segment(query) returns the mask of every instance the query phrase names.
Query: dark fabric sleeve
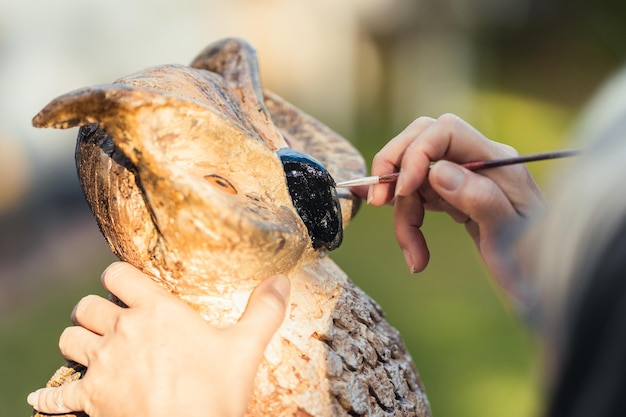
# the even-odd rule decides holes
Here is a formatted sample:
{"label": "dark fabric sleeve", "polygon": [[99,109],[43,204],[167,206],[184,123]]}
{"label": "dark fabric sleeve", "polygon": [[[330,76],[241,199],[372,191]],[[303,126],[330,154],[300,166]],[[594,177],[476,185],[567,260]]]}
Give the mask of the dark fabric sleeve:
{"label": "dark fabric sleeve", "polygon": [[585,287],[571,306],[565,322],[566,330],[559,370],[550,400],[547,417],[626,417],[626,224],[617,230],[615,236],[604,252],[586,273],[591,274],[578,282],[584,282]]}

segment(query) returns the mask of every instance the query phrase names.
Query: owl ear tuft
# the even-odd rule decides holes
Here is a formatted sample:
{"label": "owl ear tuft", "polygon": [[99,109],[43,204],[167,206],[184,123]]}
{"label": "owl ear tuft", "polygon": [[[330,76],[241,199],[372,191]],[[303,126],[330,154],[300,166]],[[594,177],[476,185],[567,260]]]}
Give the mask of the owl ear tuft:
{"label": "owl ear tuft", "polygon": [[242,91],[242,95],[246,97],[246,101],[256,99],[254,104],[260,107],[264,107],[263,102],[263,96],[257,57],[254,47],[245,40],[237,38],[227,38],[211,44],[202,51],[191,63],[190,67],[204,70],[219,74],[222,76],[228,85],[236,87]]}
{"label": "owl ear tuft", "polygon": [[142,91],[120,84],[104,84],[98,86],[82,88],[63,95],[53,100],[38,113],[33,119],[33,126],[40,128],[51,128],[64,129],[96,123],[118,115],[126,113],[139,106],[144,105],[148,102],[152,103],[162,97],[153,93]]}

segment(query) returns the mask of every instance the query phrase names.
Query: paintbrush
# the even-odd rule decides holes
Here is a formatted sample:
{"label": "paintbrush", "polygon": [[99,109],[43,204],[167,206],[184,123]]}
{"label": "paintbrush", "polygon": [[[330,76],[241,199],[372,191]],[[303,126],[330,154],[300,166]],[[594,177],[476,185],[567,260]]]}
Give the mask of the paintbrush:
{"label": "paintbrush", "polygon": [[[490,160],[476,161],[461,164],[461,166],[469,170],[473,171],[504,166],[522,163],[552,159],[563,158],[578,155],[581,151],[578,149],[566,150],[538,153],[506,158]],[[370,176],[339,182],[336,184],[336,188],[367,185],[372,185],[384,183],[392,183],[397,181],[400,172],[393,173],[379,176]]]}

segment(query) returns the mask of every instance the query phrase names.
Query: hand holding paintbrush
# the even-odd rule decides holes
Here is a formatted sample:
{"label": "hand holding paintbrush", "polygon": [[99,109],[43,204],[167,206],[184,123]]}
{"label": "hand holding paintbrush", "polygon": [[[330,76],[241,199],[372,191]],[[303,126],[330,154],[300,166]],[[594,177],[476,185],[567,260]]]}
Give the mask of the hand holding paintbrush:
{"label": "hand holding paintbrush", "polygon": [[[573,150],[565,150],[532,154],[500,159],[477,161],[461,164],[461,166],[469,170],[474,171],[516,164],[537,161],[552,159],[563,158],[578,155],[580,150],[575,149]],[[339,182],[336,185],[337,188],[356,186],[371,185],[396,182],[399,176],[399,172],[378,176],[370,176]]]}
{"label": "hand holding paintbrush", "polygon": [[[337,183],[337,187],[350,187],[355,195],[366,200],[372,206],[393,205],[394,234],[411,273],[425,269],[430,257],[426,237],[422,230],[426,211],[446,212],[455,222],[462,224],[476,245],[488,268],[503,284],[511,274],[502,257],[502,230],[510,225],[522,224],[545,207],[543,193],[523,164],[527,162],[566,157],[578,154],[579,150],[569,150],[512,157],[513,150],[510,146],[490,140],[466,122],[454,115],[444,115],[436,119],[420,116],[377,152],[372,162],[372,172],[379,175]],[[511,165],[510,169],[493,168]]]}

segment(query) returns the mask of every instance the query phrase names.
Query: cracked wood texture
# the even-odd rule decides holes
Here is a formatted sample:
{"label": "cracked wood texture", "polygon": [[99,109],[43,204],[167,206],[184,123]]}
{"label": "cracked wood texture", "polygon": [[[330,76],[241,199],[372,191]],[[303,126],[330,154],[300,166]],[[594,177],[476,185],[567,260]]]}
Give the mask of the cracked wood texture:
{"label": "cracked wood texture", "polygon": [[[398,332],[385,321],[380,307],[354,284],[323,250],[314,250],[305,226],[291,202],[282,165],[274,151],[286,146],[310,155],[322,163],[337,182],[365,175],[365,164],[359,153],[342,137],[276,95],[261,88],[255,51],[247,42],[237,39],[226,39],[208,46],[189,66],[167,65],[147,69],[109,84],[80,89],[55,99],[34,118],[35,126],[62,128],[80,126],[76,150],[77,172],[86,197],[101,230],[115,255],[144,271],[166,289],[179,296],[214,326],[228,326],[241,315],[251,290],[266,276],[284,272],[293,283],[287,317],[268,347],[256,377],[254,395],[248,409],[248,416],[430,416],[429,404],[416,369]],[[359,201],[347,190],[338,190],[344,228],[357,212]],[[78,364],[67,364],[52,377],[48,385],[63,384],[81,376],[86,370]]]}

